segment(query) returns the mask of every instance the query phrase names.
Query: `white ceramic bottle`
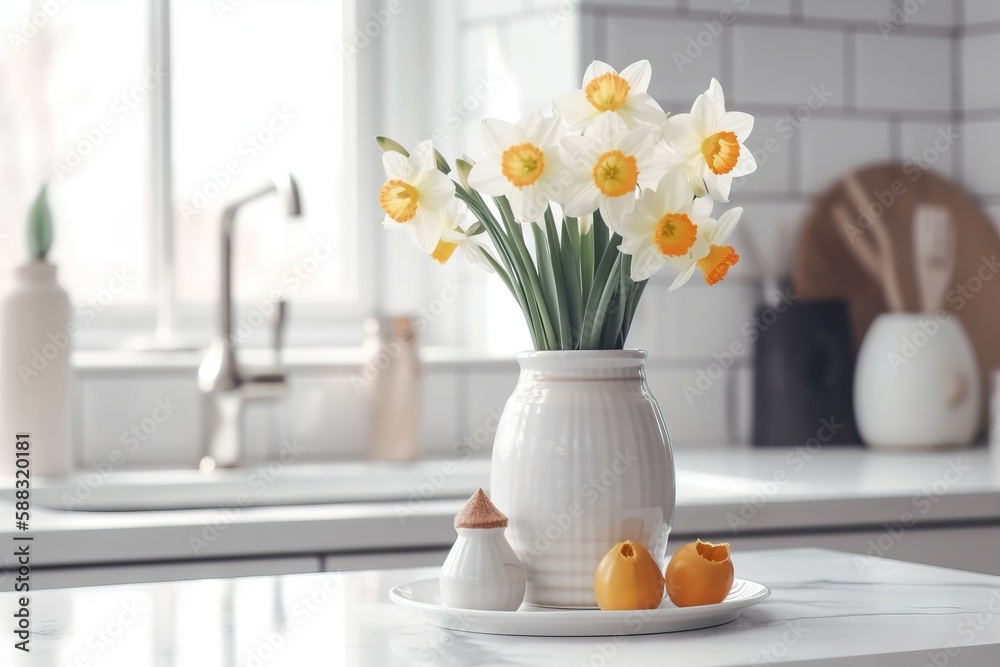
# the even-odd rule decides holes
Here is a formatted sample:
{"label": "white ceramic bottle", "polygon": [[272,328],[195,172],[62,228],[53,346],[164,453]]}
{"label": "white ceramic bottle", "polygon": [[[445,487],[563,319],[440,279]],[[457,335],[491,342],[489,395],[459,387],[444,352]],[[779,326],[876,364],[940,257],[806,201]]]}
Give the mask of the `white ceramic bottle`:
{"label": "white ceramic bottle", "polygon": [[11,473],[15,464],[12,442],[15,434],[30,434],[30,470],[32,475],[55,476],[67,474],[71,467],[70,402],[70,353],[72,334],[68,294],[58,284],[56,267],[43,260],[35,260],[16,268],[14,285],[0,307],[0,437],[3,441],[0,471]]}
{"label": "white ceramic bottle", "polygon": [[47,195],[47,187],[43,185],[31,208],[26,232],[31,261],[15,270],[13,288],[0,305],[0,444],[0,472],[12,472],[15,468],[14,436],[28,435],[29,472],[33,476],[56,476],[68,474],[72,465],[70,426],[70,348],[76,325],[70,322],[70,307],[68,295],[58,284],[56,267],[46,260],[53,238],[52,218]]}
{"label": "white ceramic bottle", "polygon": [[480,488],[456,517],[455,522],[458,537],[443,566],[440,581],[443,602],[446,606],[458,608],[500,611],[516,611],[524,598],[526,584],[524,571],[516,555],[504,535],[508,520],[493,504]]}

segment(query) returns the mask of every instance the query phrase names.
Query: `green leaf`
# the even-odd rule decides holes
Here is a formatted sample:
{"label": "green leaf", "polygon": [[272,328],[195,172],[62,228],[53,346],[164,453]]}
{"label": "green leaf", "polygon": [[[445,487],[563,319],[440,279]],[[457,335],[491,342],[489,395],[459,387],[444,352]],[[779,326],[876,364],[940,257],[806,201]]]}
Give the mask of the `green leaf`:
{"label": "green leaf", "polygon": [[[632,257],[630,255],[620,254],[621,259],[617,276],[618,282],[615,293],[609,303],[608,310],[605,316],[604,330],[602,335],[604,348],[609,349],[620,348],[619,341],[625,341],[621,333],[625,315],[627,299],[631,284],[630,271]],[[614,281],[615,276],[609,278]]]}
{"label": "green leaf", "polygon": [[[561,245],[562,258],[560,262],[566,298],[566,308],[571,335],[570,348],[579,350],[579,341],[581,337],[583,313],[583,296],[580,269],[579,242],[579,230],[576,218],[563,218]],[[550,237],[555,232],[554,227],[549,233]]]}
{"label": "green leaf", "polygon": [[648,279],[637,283],[633,282],[627,299],[625,317],[622,328],[622,341],[623,345],[627,338],[640,299],[645,288],[648,283]]}
{"label": "green leaf", "polygon": [[616,233],[612,238],[613,244],[605,244],[605,251],[594,277],[593,286],[588,299],[583,321],[581,345],[581,349],[596,349],[600,342],[600,338],[609,302],[617,287],[619,279],[618,270],[622,255],[616,248],[621,239]]}
{"label": "green leaf", "polygon": [[30,254],[33,259],[44,260],[48,254],[53,241],[53,226],[52,215],[47,196],[47,184],[44,184],[40,189],[30,209],[28,219],[27,240]]}
{"label": "green leaf", "polygon": [[[590,230],[580,238],[581,247],[580,250],[580,262],[582,293],[583,302],[587,303],[592,293],[595,268],[595,256],[594,235],[593,224]],[[596,261],[601,259],[597,256]]]}
{"label": "green leaf", "polygon": [[609,226],[605,223],[599,209],[593,213],[593,218],[592,230],[594,234],[594,256],[595,262],[600,262],[604,254],[609,241]]}
{"label": "green leaf", "polygon": [[375,139],[376,142],[383,152],[396,152],[401,153],[404,157],[409,157],[409,152],[399,143],[393,140],[383,136],[376,136]]}

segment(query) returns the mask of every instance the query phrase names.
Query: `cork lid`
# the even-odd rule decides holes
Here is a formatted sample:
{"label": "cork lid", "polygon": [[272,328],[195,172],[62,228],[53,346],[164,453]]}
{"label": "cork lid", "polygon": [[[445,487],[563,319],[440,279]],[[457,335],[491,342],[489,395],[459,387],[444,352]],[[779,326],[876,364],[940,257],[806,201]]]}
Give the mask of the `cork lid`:
{"label": "cork lid", "polygon": [[508,518],[498,510],[480,487],[472,496],[460,512],[455,517],[454,524],[456,528],[466,528],[483,529],[504,528],[508,526]]}

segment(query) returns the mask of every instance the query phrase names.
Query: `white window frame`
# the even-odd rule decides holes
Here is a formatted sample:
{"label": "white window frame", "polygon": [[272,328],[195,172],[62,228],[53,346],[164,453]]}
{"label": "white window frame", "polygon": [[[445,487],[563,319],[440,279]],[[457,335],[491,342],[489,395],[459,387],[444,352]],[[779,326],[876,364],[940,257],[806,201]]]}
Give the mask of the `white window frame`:
{"label": "white window frame", "polygon": [[[203,340],[206,346],[217,325],[218,304],[200,305],[178,304],[174,269],[184,261],[175,255],[175,209],[178,204],[172,178],[172,141],[173,137],[170,57],[171,49],[170,0],[149,0],[150,67],[166,73],[163,84],[152,89],[150,97],[150,216],[153,240],[149,258],[152,265],[153,304],[110,306],[101,320],[101,326],[82,332],[77,347],[88,349],[120,348],[128,339],[154,337],[158,345],[184,347],[183,341]],[[376,85],[359,86],[359,80],[373,82],[380,68],[378,48],[350,57],[344,54],[344,176],[356,179],[343,188],[341,241],[345,256],[354,258],[351,290],[355,296],[354,301],[324,304],[292,304],[288,344],[324,347],[357,343],[361,336],[361,321],[376,310],[378,249],[375,225],[361,224],[361,220],[380,220],[375,204],[357,193],[380,176],[381,164],[371,139],[379,125],[380,91]],[[374,0],[343,0],[343,44],[352,39],[358,16],[376,6]],[[266,327],[244,343],[250,346],[268,344]],[[248,303],[236,303],[234,309],[248,308]],[[309,192],[303,192],[304,206],[308,206]]]}

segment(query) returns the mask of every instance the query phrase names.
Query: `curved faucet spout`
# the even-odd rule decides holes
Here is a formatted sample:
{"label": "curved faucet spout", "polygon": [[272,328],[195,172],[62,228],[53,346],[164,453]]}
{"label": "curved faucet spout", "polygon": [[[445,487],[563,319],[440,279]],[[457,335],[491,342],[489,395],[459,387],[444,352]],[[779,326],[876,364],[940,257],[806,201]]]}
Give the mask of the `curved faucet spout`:
{"label": "curved faucet spout", "polygon": [[[283,200],[286,213],[291,217],[301,217],[302,210],[298,184],[290,173],[282,173],[264,186],[231,203],[223,210],[220,228],[220,273],[219,330],[199,368],[198,377],[199,388],[210,404],[206,409],[205,439],[206,457],[214,460],[213,465],[228,466],[239,464],[241,457],[239,438],[242,426],[234,421],[241,421],[243,399],[259,397],[254,391],[243,392],[247,387],[256,383],[268,386],[268,391],[260,392],[260,397],[271,397],[278,394],[284,383],[283,374],[279,371],[259,378],[247,376],[238,367],[232,333],[232,249],[235,223],[238,212],[244,205],[272,193],[277,193]],[[279,323],[274,329],[280,333],[284,310],[283,306],[279,306]],[[223,403],[228,407],[222,411]]]}

